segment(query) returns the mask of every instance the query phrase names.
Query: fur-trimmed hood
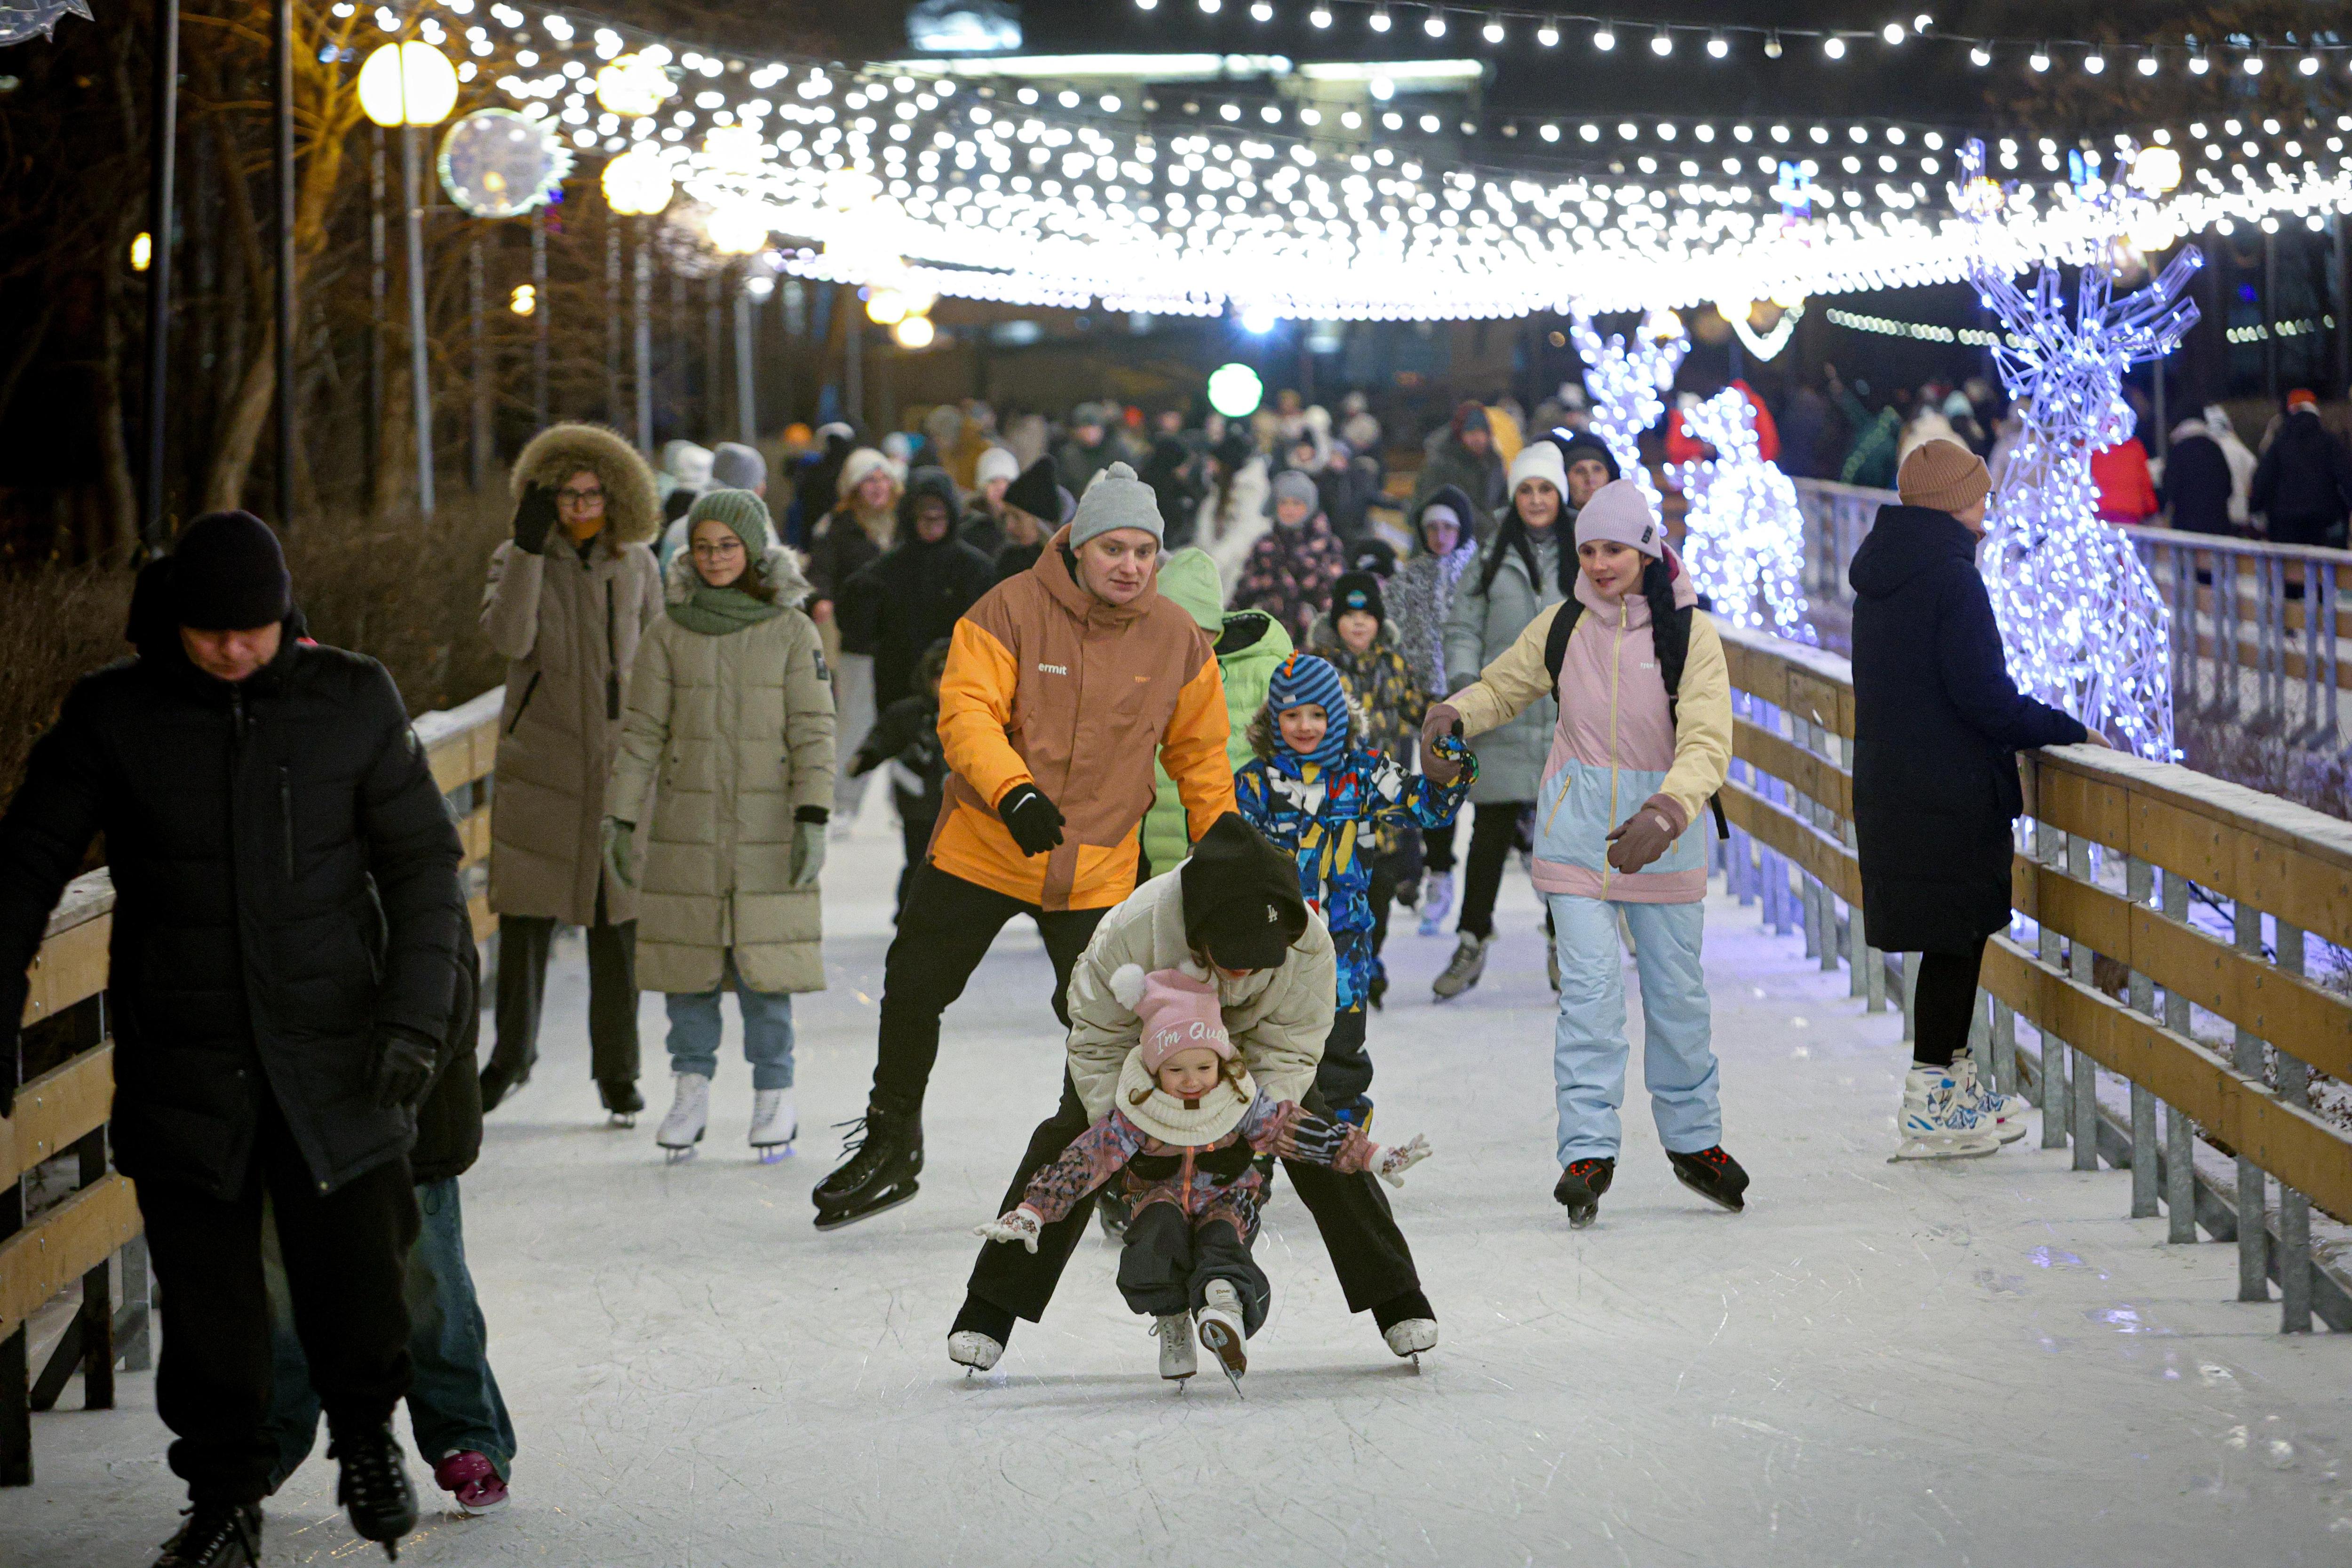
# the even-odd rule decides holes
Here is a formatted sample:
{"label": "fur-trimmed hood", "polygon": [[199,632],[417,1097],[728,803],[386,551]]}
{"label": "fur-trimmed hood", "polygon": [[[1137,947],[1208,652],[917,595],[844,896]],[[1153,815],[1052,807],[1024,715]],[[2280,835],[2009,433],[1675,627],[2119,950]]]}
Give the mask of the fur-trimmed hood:
{"label": "fur-trimmed hood", "polygon": [[[812,594],[812,586],[804,575],[793,552],[782,545],[771,543],[753,568],[761,583],[775,590],[775,602],[786,609],[801,609]],[[664,574],[664,599],[666,604],[684,604],[699,584],[688,551],[682,549],[673,557]]]}
{"label": "fur-trimmed hood", "polygon": [[648,543],[659,533],[663,519],[654,475],[648,465],[625,437],[604,426],[583,423],[562,423],[548,426],[530,440],[512,468],[511,487],[518,499],[531,483],[558,488],[574,472],[585,468],[597,474],[605,490],[606,532],[617,546]]}

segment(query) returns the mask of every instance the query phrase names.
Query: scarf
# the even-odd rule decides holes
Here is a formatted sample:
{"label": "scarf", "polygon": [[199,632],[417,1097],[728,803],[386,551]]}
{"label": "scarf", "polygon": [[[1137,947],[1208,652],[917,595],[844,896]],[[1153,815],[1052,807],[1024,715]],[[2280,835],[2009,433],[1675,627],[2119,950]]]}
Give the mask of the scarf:
{"label": "scarf", "polygon": [[714,588],[698,579],[695,586],[684,600],[671,603],[666,607],[669,616],[688,630],[705,636],[725,636],[773,618],[783,613],[782,605],[762,600],[737,587]]}

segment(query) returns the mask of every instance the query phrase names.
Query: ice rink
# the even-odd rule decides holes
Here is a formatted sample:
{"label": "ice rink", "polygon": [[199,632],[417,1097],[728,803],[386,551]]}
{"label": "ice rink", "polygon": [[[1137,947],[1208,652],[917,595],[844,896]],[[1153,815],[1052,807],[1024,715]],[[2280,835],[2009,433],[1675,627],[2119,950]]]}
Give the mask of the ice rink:
{"label": "ice rink", "polygon": [[[1728,1144],[1755,1175],[1746,1215],[1717,1213],[1672,1181],[1635,1082],[1622,1171],[1594,1229],[1572,1235],[1552,1200],[1550,1013],[1534,896],[1514,870],[1485,984],[1441,1008],[1426,988],[1452,945],[1403,928],[1390,944],[1393,999],[1370,1026],[1380,1138],[1426,1131],[1438,1152],[1394,1198],[1444,1333],[1417,1373],[1344,1308],[1311,1222],[1282,1190],[1258,1247],[1276,1290],[1242,1399],[1208,1370],[1182,1396],[1155,1376],[1155,1345],[1113,1289],[1114,1247],[1090,1236],[1044,1324],[1023,1326],[993,1374],[967,1380],[943,1349],[976,1240],[1032,1125],[1053,1106],[1061,1068],[1045,956],[1026,924],[1009,930],[948,1023],[927,1114],[928,1167],[916,1202],[831,1237],[814,1231],[807,1196],[864,1100],[898,850],[894,834],[836,843],[826,875],[831,990],[800,1000],[799,1155],[762,1168],[743,1145],[751,1093],[730,1006],[710,1135],[698,1160],[666,1168],[651,1140],[668,1092],[660,998],[644,999],[647,1114],[634,1131],[607,1131],[587,1076],[581,948],[560,946],[538,1074],[490,1122],[481,1162],[465,1182],[470,1252],[520,1445],[510,1508],[479,1521],[451,1518],[416,1465],[428,1515],[403,1563],[623,1565],[1368,1564],[1911,1565],[2342,1564],[2352,1559],[2352,1351],[2335,1336],[2280,1337],[2275,1306],[2236,1305],[2233,1248],[2165,1246],[2162,1220],[2129,1221],[2126,1175],[2077,1173],[2031,1138],[1987,1162],[1890,1166],[1901,1029],[1719,897],[1707,931]],[[36,1417],[37,1486],[0,1494],[0,1565],[146,1564],[181,1506],[146,1373],[121,1379],[121,1409]],[[317,1454],[269,1506],[268,1563],[364,1562]]]}

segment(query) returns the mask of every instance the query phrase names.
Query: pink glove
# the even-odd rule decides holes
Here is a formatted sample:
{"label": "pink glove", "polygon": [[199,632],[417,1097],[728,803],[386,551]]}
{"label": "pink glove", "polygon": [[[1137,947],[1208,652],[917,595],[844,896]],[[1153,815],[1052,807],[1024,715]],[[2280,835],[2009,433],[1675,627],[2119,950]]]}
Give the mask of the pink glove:
{"label": "pink glove", "polygon": [[1403,1185],[1403,1172],[1429,1156],[1433,1152],[1424,1136],[1416,1134],[1408,1143],[1383,1148],[1372,1161],[1370,1169],[1392,1186],[1400,1188]]}

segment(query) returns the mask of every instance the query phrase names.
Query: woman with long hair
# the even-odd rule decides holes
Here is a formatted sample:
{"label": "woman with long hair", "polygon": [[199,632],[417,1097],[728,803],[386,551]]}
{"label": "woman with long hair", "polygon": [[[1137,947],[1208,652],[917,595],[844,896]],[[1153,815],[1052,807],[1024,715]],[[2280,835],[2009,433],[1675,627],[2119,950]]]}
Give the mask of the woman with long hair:
{"label": "woman with long hair", "polygon": [[[865,613],[847,591],[852,580],[886,552],[897,540],[898,501],[903,492],[903,471],[879,450],[863,447],[852,452],[842,465],[839,501],[820,522],[809,550],[806,574],[810,588],[808,614],[818,628],[824,652],[833,672],[840,744],[852,752],[862,743],[877,715],[874,659],[877,636],[872,615]],[[862,803],[866,778],[844,774],[836,779],[835,807],[845,828]]]}

